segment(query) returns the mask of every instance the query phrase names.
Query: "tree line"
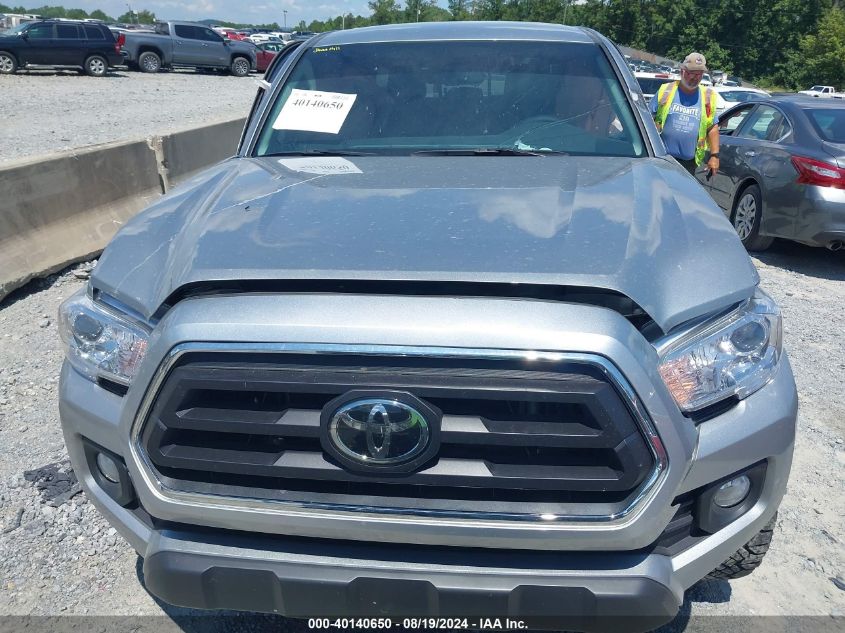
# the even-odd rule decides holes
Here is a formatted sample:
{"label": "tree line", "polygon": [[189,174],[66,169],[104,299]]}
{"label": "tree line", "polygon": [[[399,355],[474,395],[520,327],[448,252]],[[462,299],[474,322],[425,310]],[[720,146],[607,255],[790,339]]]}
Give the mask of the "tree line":
{"label": "tree line", "polygon": [[[348,14],[310,23],[300,22],[297,27],[318,32],[371,25],[423,21],[482,20],[534,21],[586,26],[601,32],[617,43],[678,60],[694,50],[705,54],[711,69],[720,69],[760,84],[795,89],[821,83],[845,89],[845,11],[838,0],[446,0],[444,6],[436,0],[369,0],[369,16]],[[12,8],[0,4],[0,12],[35,13],[46,17],[93,18],[106,21],[152,23],[156,14],[146,10],[121,15],[114,19],[99,10],[87,13],[83,10],[47,6],[36,9]],[[224,26],[242,27],[250,25],[220,22]],[[258,25],[278,29],[278,24]]]}

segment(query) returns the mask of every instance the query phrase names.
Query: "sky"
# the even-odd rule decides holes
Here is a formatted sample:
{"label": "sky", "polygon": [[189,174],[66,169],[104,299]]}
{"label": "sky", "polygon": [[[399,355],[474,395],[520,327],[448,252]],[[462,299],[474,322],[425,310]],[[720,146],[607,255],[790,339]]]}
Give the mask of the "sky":
{"label": "sky", "polygon": [[[367,0],[141,0],[128,0],[134,11],[146,9],[154,12],[157,18],[168,19],[198,20],[211,18],[240,23],[285,23],[283,10],[287,10],[287,25],[296,25],[302,20],[308,23],[316,19],[321,20],[350,12],[355,15],[370,15]],[[115,18],[128,10],[126,0],[3,0],[2,4],[32,8],[43,6],[63,6],[67,8],[80,8],[90,12],[98,8]]]}

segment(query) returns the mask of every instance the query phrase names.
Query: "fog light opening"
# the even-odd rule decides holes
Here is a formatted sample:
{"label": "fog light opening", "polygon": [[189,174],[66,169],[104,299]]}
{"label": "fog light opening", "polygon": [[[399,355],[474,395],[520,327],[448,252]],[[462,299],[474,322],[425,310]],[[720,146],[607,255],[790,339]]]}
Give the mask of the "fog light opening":
{"label": "fog light opening", "polygon": [[748,476],[742,475],[721,485],[713,497],[713,503],[722,508],[731,508],[743,502],[747,497],[751,488],[751,482]]}
{"label": "fog light opening", "polygon": [[101,452],[96,455],[96,463],[101,475],[107,480],[116,484],[120,483],[120,469],[114,460],[104,453]]}

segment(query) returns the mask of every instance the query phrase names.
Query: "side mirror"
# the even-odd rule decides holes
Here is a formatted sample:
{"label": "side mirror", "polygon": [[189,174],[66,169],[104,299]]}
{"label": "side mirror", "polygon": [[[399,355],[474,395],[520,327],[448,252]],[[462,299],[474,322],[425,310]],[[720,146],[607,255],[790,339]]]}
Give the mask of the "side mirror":
{"label": "side mirror", "polygon": [[26,32],[23,32],[19,33],[19,35],[22,39],[27,40],[29,39],[28,33]]}

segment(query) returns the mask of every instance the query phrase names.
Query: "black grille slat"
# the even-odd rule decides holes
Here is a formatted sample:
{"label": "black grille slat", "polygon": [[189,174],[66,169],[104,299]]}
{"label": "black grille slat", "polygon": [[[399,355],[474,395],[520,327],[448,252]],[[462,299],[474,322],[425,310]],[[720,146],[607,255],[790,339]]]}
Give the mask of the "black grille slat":
{"label": "black grille slat", "polygon": [[[654,459],[628,407],[602,373],[588,365],[442,359],[405,359],[322,355],[302,357],[290,354],[239,354],[233,363],[229,354],[187,354],[165,379],[142,433],[142,443],[153,467],[175,488],[203,490],[210,494],[264,497],[268,495],[367,507],[385,498],[398,508],[416,507],[425,511],[455,509],[482,513],[513,505],[524,495],[526,512],[556,513],[563,510],[590,516],[624,509],[654,466]],[[439,451],[412,473],[353,473],[323,452],[320,440],[321,409],[331,400],[353,389],[371,392],[398,391],[411,393],[442,414]]]}
{"label": "black grille slat", "polygon": [[[557,424],[545,422],[523,423],[512,421],[493,421],[475,417],[446,415],[442,420],[441,442],[445,444],[473,444],[515,446],[538,446],[591,448],[604,447],[618,438],[581,424],[562,422]],[[319,437],[320,412],[294,409],[280,412],[274,411],[258,411],[199,408],[191,408],[165,416],[166,427],[173,429],[289,437]]]}
{"label": "black grille slat", "polygon": [[547,465],[531,465],[495,464],[477,460],[461,459],[442,459],[435,465],[417,473],[400,477],[372,475],[363,476],[348,472],[325,459],[322,453],[302,451],[274,453],[252,453],[244,451],[202,448],[186,446],[168,446],[162,448],[156,461],[164,467],[278,478],[305,478],[334,481],[413,485],[522,489],[528,487],[539,490],[589,490],[600,484],[607,490],[623,490],[630,487],[630,482],[621,479],[621,474],[609,468],[584,466],[566,468]]}
{"label": "black grille slat", "polygon": [[244,410],[232,410],[191,408],[166,417],[166,423],[169,428],[200,431],[262,435],[304,437],[319,437],[319,412],[292,409],[280,412],[270,411],[255,412]]}

